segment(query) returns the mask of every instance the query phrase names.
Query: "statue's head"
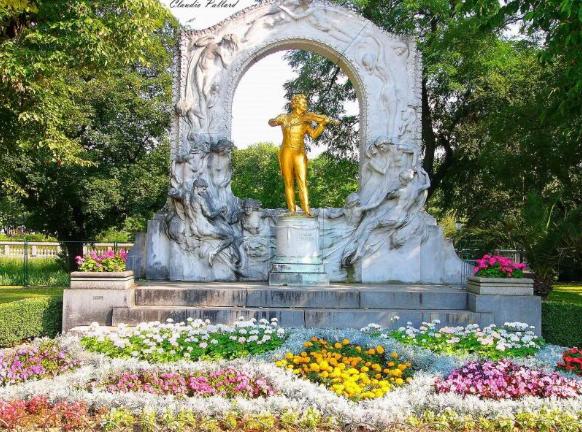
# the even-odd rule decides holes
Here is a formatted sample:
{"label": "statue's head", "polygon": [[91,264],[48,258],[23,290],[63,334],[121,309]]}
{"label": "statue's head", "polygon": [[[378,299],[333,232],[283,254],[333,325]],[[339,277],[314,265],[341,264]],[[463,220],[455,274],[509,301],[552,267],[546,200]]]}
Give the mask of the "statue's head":
{"label": "statue's head", "polygon": [[243,200],[241,205],[244,213],[248,216],[250,216],[254,210],[255,211],[260,210],[261,206],[261,202],[255,199],[251,199],[249,198]]}
{"label": "statue's head", "polygon": [[232,141],[225,139],[221,139],[214,143],[214,141],[210,146],[210,151],[214,153],[229,153],[232,149],[234,147],[234,143]]}
{"label": "statue's head", "polygon": [[375,142],[374,141],[374,145],[380,152],[385,152],[389,150],[391,145],[393,145],[391,141],[389,139],[385,138],[377,138]]}
{"label": "statue's head", "polygon": [[402,171],[401,171],[399,175],[399,180],[402,185],[406,185],[410,183],[413,179],[415,174],[415,171],[411,169],[406,169]]}
{"label": "statue's head", "polygon": [[307,98],[304,94],[296,94],[292,96],[291,101],[291,108],[295,111],[299,112],[301,114],[307,112],[308,107],[308,103]]}
{"label": "statue's head", "polygon": [[193,183],[193,189],[198,193],[203,193],[207,191],[208,187],[208,183],[203,179],[199,177]]}

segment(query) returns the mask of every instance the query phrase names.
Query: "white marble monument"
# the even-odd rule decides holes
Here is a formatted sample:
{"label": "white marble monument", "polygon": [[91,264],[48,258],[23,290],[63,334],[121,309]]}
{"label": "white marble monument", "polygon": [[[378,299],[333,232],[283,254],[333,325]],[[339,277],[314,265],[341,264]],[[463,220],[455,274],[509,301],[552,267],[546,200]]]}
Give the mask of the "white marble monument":
{"label": "white marble monument", "polygon": [[321,54],[340,65],[355,87],[360,107],[360,191],[349,196],[344,207],[337,209],[316,209],[314,223],[319,224],[321,259],[330,281],[432,283],[462,283],[464,265],[424,207],[429,180],[421,164],[421,59],[414,40],[385,32],[349,9],[317,0],[284,0],[263,2],[243,10],[207,30],[182,31],[175,59],[176,71],[174,86],[175,115],[172,129],[171,184],[167,204],[148,225],[145,266],[146,278],[197,281],[268,280],[275,256],[282,257],[276,250],[276,236],[286,228],[275,229],[277,218],[283,210],[262,209],[256,201],[236,198],[231,191],[231,150],[236,137],[231,137],[232,102],[237,85],[250,66],[269,54],[279,50],[304,49]]}

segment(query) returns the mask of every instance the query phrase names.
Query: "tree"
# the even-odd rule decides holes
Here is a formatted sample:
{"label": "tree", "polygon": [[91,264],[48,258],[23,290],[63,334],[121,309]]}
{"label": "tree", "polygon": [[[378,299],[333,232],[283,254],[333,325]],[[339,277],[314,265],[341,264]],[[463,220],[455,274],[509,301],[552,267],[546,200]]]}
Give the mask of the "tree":
{"label": "tree", "polygon": [[[62,241],[91,239],[107,227],[120,224],[128,216],[146,217],[162,205],[167,185],[168,130],[170,117],[172,53],[177,25],[170,12],[155,0],[35,0],[15,2],[0,12],[0,93],[2,97],[0,107],[0,180],[3,194],[15,197],[31,212],[26,224],[31,228],[54,234]],[[70,257],[79,253],[79,245],[69,246]]]}

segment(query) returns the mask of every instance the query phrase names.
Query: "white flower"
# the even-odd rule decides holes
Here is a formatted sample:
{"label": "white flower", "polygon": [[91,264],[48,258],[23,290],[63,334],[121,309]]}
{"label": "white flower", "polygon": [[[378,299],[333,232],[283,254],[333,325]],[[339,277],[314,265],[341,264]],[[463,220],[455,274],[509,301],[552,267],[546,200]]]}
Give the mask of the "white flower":
{"label": "white flower", "polygon": [[205,342],[201,342],[199,345],[200,348],[203,349],[207,348],[208,346],[209,345]]}

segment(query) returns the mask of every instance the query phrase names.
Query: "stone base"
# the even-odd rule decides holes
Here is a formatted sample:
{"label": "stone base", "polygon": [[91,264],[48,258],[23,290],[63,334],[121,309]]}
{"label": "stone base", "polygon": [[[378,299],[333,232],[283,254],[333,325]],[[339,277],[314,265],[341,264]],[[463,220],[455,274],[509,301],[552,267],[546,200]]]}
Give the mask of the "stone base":
{"label": "stone base", "polygon": [[[280,326],[293,327],[360,328],[370,323],[376,323],[386,327],[398,328],[408,321],[418,327],[424,321],[439,319],[442,326],[453,326],[478,324],[483,327],[494,323],[500,326],[507,322],[525,322],[534,326],[537,334],[541,332],[541,302],[538,296],[504,296],[478,295],[469,293],[460,286],[429,284],[333,284],[329,286],[274,287],[263,283],[188,283],[143,281],[135,289],[135,305],[114,308],[111,324],[136,324],[146,321],[165,321],[168,317],[177,322],[192,318],[208,319],[215,323],[230,324],[240,317],[249,318],[278,318]],[[401,318],[397,321],[391,320],[396,316]]]}
{"label": "stone base", "polygon": [[62,329],[64,333],[74,327],[90,324],[95,321],[101,325],[112,325],[113,308],[134,306],[134,276],[132,271],[103,273],[91,272],[71,272],[71,285],[63,291],[63,312]]}
{"label": "stone base", "polygon": [[322,262],[319,244],[319,224],[317,219],[300,215],[282,215],[277,220],[276,230],[277,248],[277,256],[273,259],[271,270],[269,274],[269,285],[278,286],[324,286],[329,285],[329,277]]}
{"label": "stone base", "polygon": [[468,291],[475,294],[484,295],[520,296],[532,296],[534,292],[534,282],[532,279],[522,278],[495,278],[473,277],[468,277],[467,287]]}

